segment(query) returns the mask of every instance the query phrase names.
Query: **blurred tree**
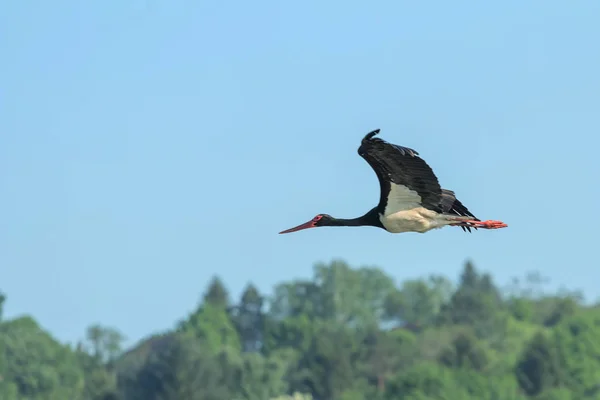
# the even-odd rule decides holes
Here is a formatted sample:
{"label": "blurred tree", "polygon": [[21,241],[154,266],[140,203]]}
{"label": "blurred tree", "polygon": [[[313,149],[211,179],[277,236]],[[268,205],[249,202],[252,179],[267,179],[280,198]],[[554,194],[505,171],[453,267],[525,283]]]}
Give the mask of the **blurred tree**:
{"label": "blurred tree", "polygon": [[227,369],[230,365],[224,365],[218,355],[202,350],[202,345],[199,339],[190,334],[179,334],[170,338],[166,345],[152,355],[137,375],[137,393],[130,393],[130,399],[135,400],[220,400],[230,398],[233,393],[227,380]]}
{"label": "blurred tree", "polygon": [[[553,388],[546,391],[537,396],[535,400],[580,400],[583,398],[572,392],[567,388]],[[590,397],[592,396],[586,398],[596,399],[598,397]]]}
{"label": "blurred tree", "polygon": [[584,311],[580,310],[569,317],[565,317],[555,326],[553,340],[553,344],[556,351],[562,375],[561,375],[563,386],[568,386],[573,393],[578,393],[582,396],[586,393],[596,392],[600,384],[600,311],[591,309]]}
{"label": "blurred tree", "polygon": [[380,324],[385,310],[385,300],[395,289],[393,280],[377,268],[366,268],[352,269],[346,262],[339,260],[333,260],[330,264],[319,263],[314,266],[314,282],[320,289],[317,299],[323,308],[320,317],[340,323],[355,327],[363,327]]}
{"label": "blurred tree", "polygon": [[289,351],[276,351],[267,358],[257,353],[247,353],[243,355],[243,364],[241,370],[241,376],[239,380],[239,387],[238,396],[246,400],[261,400],[270,398],[279,394],[287,392],[289,388],[286,377],[295,359],[295,354]]}
{"label": "blurred tree", "polygon": [[437,317],[443,305],[449,301],[452,294],[452,285],[449,280],[438,276],[430,276],[428,280],[422,279],[404,281],[400,289],[391,291],[385,299],[385,315],[386,319],[394,321],[396,324],[415,327],[422,327],[432,323]]}
{"label": "blurred tree", "polygon": [[273,295],[270,301],[270,308],[269,313],[271,318],[275,320],[280,321],[286,318],[302,316],[312,319],[324,317],[321,304],[321,291],[318,285],[310,281],[300,280],[295,280],[297,281],[281,283],[275,286]]}
{"label": "blurred tree", "polygon": [[208,304],[219,307],[227,308],[229,305],[229,295],[228,291],[222,281],[218,276],[214,276],[209,284],[207,289],[204,295],[203,300],[204,304]]}
{"label": "blurred tree", "polygon": [[101,362],[99,358],[91,355],[79,348],[76,353],[79,360],[79,364],[84,376],[84,384],[82,400],[106,400],[115,397],[118,392],[116,375],[111,367]]}
{"label": "blurred tree", "polygon": [[236,352],[239,352],[241,348],[240,338],[232,319],[232,310],[229,306],[228,293],[220,279],[215,276],[211,281],[203,297],[203,301],[198,306],[185,320],[178,322],[177,331],[183,333],[191,333],[203,342],[203,349],[210,352],[217,353],[226,349]]}
{"label": "blurred tree", "polygon": [[126,338],[117,330],[113,328],[104,327],[98,324],[96,324],[87,328],[86,333],[86,339],[84,346],[91,355],[102,362],[109,362],[114,360],[120,353],[122,349],[122,343]]}
{"label": "blurred tree", "polygon": [[238,331],[242,345],[243,352],[254,352],[258,351],[262,348],[263,342],[265,318],[263,311],[263,299],[254,285],[250,284],[244,290],[239,303],[234,312],[233,320]]}
{"label": "blurred tree", "polygon": [[228,312],[219,305],[214,305],[210,302],[202,306],[180,325],[180,332],[190,332],[202,341],[203,348],[215,353],[227,349],[238,352],[241,350],[241,346],[240,339]]}
{"label": "blurred tree", "polygon": [[276,286],[270,312],[272,317],[279,320],[289,317],[304,315],[311,319],[322,319],[355,327],[379,324],[384,314],[385,298],[394,291],[393,280],[377,268],[368,268],[352,269],[346,262],[335,260],[328,264],[319,263],[314,266],[313,281],[298,281],[281,284]]}
{"label": "blurred tree", "polygon": [[356,370],[366,377],[368,381],[376,386],[379,393],[384,393],[386,388],[386,383],[393,373],[409,365],[413,354],[411,350],[414,343],[414,336],[410,333],[406,333],[399,330],[390,332],[382,331],[378,329],[370,329],[366,334],[359,349],[361,366]]}
{"label": "blurred tree", "polygon": [[[3,381],[12,382],[17,391],[19,399],[35,400],[80,398],[83,392],[84,382],[84,377],[76,356],[69,348],[57,342],[47,333],[42,330],[33,319],[28,316],[0,323],[0,347],[3,351],[4,372],[2,376]],[[12,386],[3,390],[14,391]]]}
{"label": "blurred tree", "polygon": [[0,390],[0,399],[5,400],[19,400],[21,399],[16,385],[12,382],[3,378],[3,376],[0,376]]}
{"label": "blurred tree", "polygon": [[4,305],[6,300],[6,296],[0,290],[0,322],[1,322],[3,317]]}
{"label": "blurred tree", "polygon": [[548,327],[554,326],[561,322],[562,320],[575,314],[578,308],[578,304],[576,300],[570,297],[566,297],[562,298],[557,298],[548,316],[543,320],[543,324]]}
{"label": "blurred tree", "polygon": [[535,396],[551,388],[557,387],[561,381],[562,375],[558,355],[554,346],[550,339],[544,333],[538,333],[532,339],[527,346],[516,366],[516,376],[519,384],[525,393],[531,396]]}
{"label": "blurred tree", "polygon": [[162,333],[154,334],[142,340],[132,348],[125,352],[116,360],[110,365],[117,375],[117,384],[118,392],[121,400],[137,399],[139,396],[139,377],[141,372],[153,359],[158,354],[164,354],[172,345],[176,337],[180,334],[179,330]]}
{"label": "blurred tree", "polygon": [[357,338],[350,329],[342,325],[332,324],[324,321],[315,323],[315,333],[312,337],[309,349],[299,359],[297,372],[290,377],[290,390],[313,394],[314,398],[325,399],[338,399],[344,391],[353,387],[357,382],[354,361],[358,354],[358,343]]}
{"label": "blurred tree", "polygon": [[498,290],[495,286],[490,276],[486,274],[480,276],[472,263],[469,260],[464,267],[457,290],[453,293],[448,304],[444,305],[441,312],[438,321],[443,324],[466,325],[472,326],[479,338],[483,338],[488,337],[496,333],[500,330],[498,324],[505,323],[504,315],[498,312],[503,308],[502,298]]}
{"label": "blurred tree", "polygon": [[451,369],[445,368],[431,362],[423,362],[415,365],[407,371],[398,374],[395,378],[391,380],[387,390],[389,399],[412,399],[416,400],[443,399],[469,399],[469,394],[466,389],[458,385]]}
{"label": "blurred tree", "polygon": [[[470,261],[464,265],[456,290],[447,278],[436,276],[405,281],[396,287],[390,277],[375,267],[352,268],[342,260],[315,264],[312,278],[277,284],[268,309],[263,309],[265,299],[254,285],[247,284],[237,304],[230,304],[226,286],[215,276],[208,285],[197,308],[174,329],[151,335],[123,353],[119,331],[98,325],[89,326],[85,340],[75,349],[59,344],[28,317],[0,322],[0,400],[144,400],[199,399],[266,400],[300,392],[317,399],[362,400],[429,400],[446,399],[479,400],[554,400],[600,398],[600,306],[583,304],[583,297],[575,291],[552,293],[531,289],[501,293],[490,275],[478,272]],[[539,286],[540,277],[529,280]]]}
{"label": "blurred tree", "polygon": [[313,397],[309,394],[304,394],[296,392],[292,395],[284,395],[272,398],[269,400],[313,400]]}
{"label": "blurred tree", "polygon": [[[11,365],[7,357],[14,351],[7,342],[8,337],[6,337],[5,324],[2,323],[0,318],[0,399],[13,400],[19,400],[19,392],[16,384],[12,377]],[[2,302],[6,299],[0,292],[0,317],[1,317]]]}
{"label": "blurred tree", "polygon": [[470,330],[462,330],[456,335],[451,344],[440,355],[439,359],[442,364],[448,367],[459,369],[467,368],[479,371],[483,371],[487,364],[487,356],[484,349],[479,344],[477,339]]}
{"label": "blurred tree", "polygon": [[532,301],[527,299],[521,298],[512,298],[507,301],[507,304],[509,311],[514,318],[520,321],[530,321],[534,313],[534,306]]}
{"label": "blurred tree", "polygon": [[304,315],[294,317],[290,317],[280,321],[273,318],[267,319],[265,327],[265,337],[263,349],[263,353],[268,354],[278,349],[287,348],[302,352],[308,351],[314,332],[314,322],[310,320],[308,316]]}

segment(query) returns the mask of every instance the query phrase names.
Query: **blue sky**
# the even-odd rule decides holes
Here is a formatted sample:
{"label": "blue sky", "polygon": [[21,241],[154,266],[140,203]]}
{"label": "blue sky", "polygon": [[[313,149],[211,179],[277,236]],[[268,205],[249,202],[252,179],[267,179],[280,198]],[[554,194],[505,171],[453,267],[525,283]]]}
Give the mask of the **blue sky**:
{"label": "blue sky", "polygon": [[[249,280],[266,292],[277,282],[311,276],[313,263],[342,257],[353,265],[377,265],[398,280],[436,273],[455,279],[468,257],[503,285],[533,269],[550,278],[553,285],[583,290],[590,301],[600,296],[597,254],[599,215],[596,209],[599,197],[600,63],[599,1],[462,2],[353,1],[245,2],[135,0],[92,2],[4,2],[0,7],[0,197],[3,214],[0,233],[0,289],[7,294],[6,317],[30,314],[62,341],[81,339],[86,326],[96,322],[119,328],[131,341],[168,328],[194,308],[212,275],[220,274],[236,298]],[[465,234],[457,227],[421,234],[392,235],[374,228],[317,229],[284,236],[276,233],[324,212],[341,217],[356,217],[378,202],[378,182],[370,167],[355,153],[363,134],[379,127],[383,139],[417,149],[435,170],[443,186],[452,189],[479,218],[504,220],[510,228]]]}

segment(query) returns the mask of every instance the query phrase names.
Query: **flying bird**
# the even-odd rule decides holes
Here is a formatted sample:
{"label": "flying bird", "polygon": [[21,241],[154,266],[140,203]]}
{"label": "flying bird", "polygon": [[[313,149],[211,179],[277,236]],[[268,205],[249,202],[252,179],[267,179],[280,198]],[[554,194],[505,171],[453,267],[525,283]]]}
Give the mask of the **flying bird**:
{"label": "flying bird", "polygon": [[447,226],[457,226],[471,233],[471,228],[496,229],[508,227],[504,222],[492,220],[482,221],[474,216],[456,197],[452,190],[442,189],[435,174],[426,162],[420,157],[418,152],[409,148],[389,143],[375,136],[379,133],[380,129],[369,132],[362,140],[357,152],[373,169],[379,181],[380,187],[380,199],[379,204],[360,217],[351,219],[334,218],[328,214],[319,214],[306,223],[280,232],[282,234],[294,232],[305,229],[329,226],[344,226],[348,227],[369,226],[381,228],[391,233],[415,232],[422,233]]}

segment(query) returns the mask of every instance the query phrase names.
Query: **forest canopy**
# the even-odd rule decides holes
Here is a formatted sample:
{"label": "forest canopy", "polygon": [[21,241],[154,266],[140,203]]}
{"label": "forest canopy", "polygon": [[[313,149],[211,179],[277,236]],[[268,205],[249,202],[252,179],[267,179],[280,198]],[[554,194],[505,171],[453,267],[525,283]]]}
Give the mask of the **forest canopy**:
{"label": "forest canopy", "polygon": [[521,400],[530,399],[551,400],[600,399],[600,310],[597,305],[586,305],[578,292],[547,292],[539,274],[530,274],[524,279],[517,279],[508,287],[500,289],[490,274],[479,271],[471,261],[466,262],[456,283],[444,276],[432,275],[398,283],[377,267],[352,267],[342,260],[315,264],[312,278],[282,282],[267,297],[249,282],[239,299],[231,299],[226,284],[216,275],[203,289],[196,309],[167,331],[151,333],[132,348],[122,349],[123,335],[115,328],[96,325],[88,327],[84,340],[73,346],[58,342],[30,316],[2,320],[2,309],[10,298],[0,293],[0,399],[5,400],[160,400],[295,400],[394,400],[399,399]]}

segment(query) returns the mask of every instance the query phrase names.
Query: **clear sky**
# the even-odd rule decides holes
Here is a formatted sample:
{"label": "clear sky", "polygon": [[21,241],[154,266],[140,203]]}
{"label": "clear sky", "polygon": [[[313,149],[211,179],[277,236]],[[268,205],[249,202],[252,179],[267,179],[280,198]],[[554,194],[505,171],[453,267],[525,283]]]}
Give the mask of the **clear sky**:
{"label": "clear sky", "polygon": [[[249,280],[266,292],[279,281],[311,277],[313,262],[342,258],[354,265],[377,265],[398,280],[436,273],[456,279],[466,258],[493,274],[499,284],[537,269],[557,286],[583,290],[590,301],[600,296],[598,253],[600,146],[600,3],[596,1],[411,2],[405,1],[280,1],[248,2],[131,0],[86,2],[57,0],[52,2],[6,1],[0,7],[0,188],[0,288],[8,297],[6,317],[30,314],[62,341],[81,339],[87,325],[97,322],[119,328],[132,342],[154,331],[167,329],[193,309],[213,274],[223,277],[235,299]],[[276,233],[324,212],[340,217],[357,217],[378,203],[378,183],[373,171],[355,152],[363,135],[378,127],[383,139],[417,149],[435,170],[443,186],[452,190],[481,219],[501,219],[510,225],[507,229],[466,234],[456,227],[420,234],[393,235],[375,228],[322,228],[283,236]]]}

